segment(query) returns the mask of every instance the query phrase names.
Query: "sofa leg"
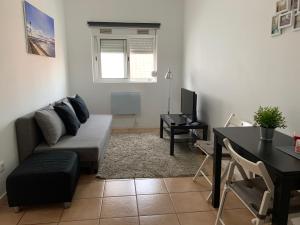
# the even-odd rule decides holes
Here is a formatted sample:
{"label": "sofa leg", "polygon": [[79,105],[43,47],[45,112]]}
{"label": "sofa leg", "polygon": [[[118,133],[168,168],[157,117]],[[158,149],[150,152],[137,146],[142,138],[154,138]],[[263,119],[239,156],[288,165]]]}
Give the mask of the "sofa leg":
{"label": "sofa leg", "polygon": [[14,207],[14,211],[15,213],[19,213],[21,211],[21,207]]}
{"label": "sofa leg", "polygon": [[64,208],[66,209],[71,207],[71,202],[64,202]]}

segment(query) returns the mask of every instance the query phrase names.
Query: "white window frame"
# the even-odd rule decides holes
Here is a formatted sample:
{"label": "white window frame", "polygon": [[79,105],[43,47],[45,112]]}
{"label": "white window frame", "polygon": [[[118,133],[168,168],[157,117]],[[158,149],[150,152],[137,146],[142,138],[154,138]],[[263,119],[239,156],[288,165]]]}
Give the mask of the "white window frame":
{"label": "white window frame", "polygon": [[[92,32],[92,59],[93,81],[95,83],[157,83],[157,77],[155,76],[149,79],[145,78],[146,79],[131,79],[130,76],[130,58],[129,60],[130,54],[129,43],[128,39],[133,38],[154,38],[154,69],[155,75],[157,72],[157,34],[156,29],[153,34],[146,35],[132,34],[96,34]],[[102,78],[101,73],[101,58],[100,45],[100,41],[105,39],[126,40],[125,61],[124,70],[125,68],[125,73],[124,78]]]}

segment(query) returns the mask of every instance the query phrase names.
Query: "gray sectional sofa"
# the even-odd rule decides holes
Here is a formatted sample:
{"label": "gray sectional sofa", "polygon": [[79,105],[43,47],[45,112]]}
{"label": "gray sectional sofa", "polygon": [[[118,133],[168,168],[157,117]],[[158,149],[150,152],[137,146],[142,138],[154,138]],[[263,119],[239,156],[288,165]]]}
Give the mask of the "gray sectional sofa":
{"label": "gray sectional sofa", "polygon": [[44,151],[72,151],[77,153],[79,157],[81,167],[89,167],[93,172],[97,171],[103,160],[107,145],[111,135],[112,115],[90,115],[90,117],[86,123],[82,124],[76,136],[63,136],[56,145],[50,146],[45,143],[42,133],[35,120],[34,116],[35,112],[33,112],[16,120],[16,130],[20,163],[33,153]]}

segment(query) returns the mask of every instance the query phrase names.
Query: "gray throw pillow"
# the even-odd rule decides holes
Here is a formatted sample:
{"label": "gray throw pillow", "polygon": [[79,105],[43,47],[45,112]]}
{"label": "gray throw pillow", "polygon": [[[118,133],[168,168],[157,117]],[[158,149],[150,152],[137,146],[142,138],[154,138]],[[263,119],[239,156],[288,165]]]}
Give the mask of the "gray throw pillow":
{"label": "gray throw pillow", "polygon": [[46,142],[50,145],[55,145],[61,137],[65,134],[66,134],[66,130],[65,126],[63,122],[60,118],[55,111],[53,107],[51,107],[44,109],[40,110],[35,113],[35,118],[42,132]]}

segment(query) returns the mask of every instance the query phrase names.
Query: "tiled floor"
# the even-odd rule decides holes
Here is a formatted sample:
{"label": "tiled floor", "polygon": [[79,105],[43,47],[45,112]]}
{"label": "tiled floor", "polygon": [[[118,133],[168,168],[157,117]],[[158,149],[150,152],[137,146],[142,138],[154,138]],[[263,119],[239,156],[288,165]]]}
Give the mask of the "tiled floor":
{"label": "tiled floor", "polygon": [[[209,193],[210,187],[203,178],[199,178],[198,182],[194,183],[190,177],[157,179],[100,180],[91,175],[83,175],[78,184],[72,205],[69,209],[63,209],[62,205],[50,205],[31,208],[27,208],[19,213],[14,213],[14,210],[8,208],[5,199],[0,201],[0,225],[27,225],[31,224],[40,225],[129,225],[214,225],[216,214],[216,210],[205,200]],[[230,195],[226,204],[224,214],[224,220],[229,225],[250,224],[251,215],[233,195]]]}

